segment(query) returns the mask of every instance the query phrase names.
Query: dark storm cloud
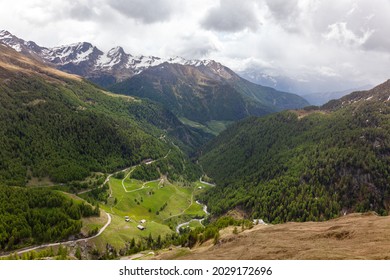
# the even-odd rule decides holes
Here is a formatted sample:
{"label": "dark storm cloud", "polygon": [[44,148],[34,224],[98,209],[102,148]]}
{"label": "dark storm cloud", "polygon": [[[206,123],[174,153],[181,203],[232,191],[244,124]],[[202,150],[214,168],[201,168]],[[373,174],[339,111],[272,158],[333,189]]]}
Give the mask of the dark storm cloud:
{"label": "dark storm cloud", "polygon": [[298,5],[299,0],[291,0],[287,1],[283,0],[264,0],[269,9],[273,17],[286,31],[291,32],[299,32],[300,28],[302,28],[297,21],[297,19],[300,15],[301,11]]}
{"label": "dark storm cloud", "polygon": [[246,0],[245,1],[237,0],[220,0],[219,5],[210,9],[201,23],[202,27],[206,29],[211,30],[227,32],[237,32],[248,28],[252,30],[257,30],[260,24],[255,12],[255,6],[254,2]]}
{"label": "dark storm cloud", "polygon": [[147,24],[158,22],[162,22],[168,20],[173,12],[173,8],[172,1],[166,0],[114,0],[107,2],[110,6],[122,14],[127,17],[133,18]]}
{"label": "dark storm cloud", "polygon": [[296,0],[291,0],[287,1],[283,0],[266,0],[265,2],[273,14],[276,19],[283,20],[292,17],[297,14],[298,10],[298,1]]}

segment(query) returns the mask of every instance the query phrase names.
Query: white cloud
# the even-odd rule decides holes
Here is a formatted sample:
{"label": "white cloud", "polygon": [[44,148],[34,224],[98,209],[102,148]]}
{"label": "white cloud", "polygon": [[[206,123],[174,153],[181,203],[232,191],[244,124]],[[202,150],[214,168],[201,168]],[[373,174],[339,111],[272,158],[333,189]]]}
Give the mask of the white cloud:
{"label": "white cloud", "polygon": [[180,56],[189,59],[200,59],[210,57],[215,52],[219,50],[219,42],[217,38],[211,34],[205,34],[197,32],[192,32],[194,33],[185,34],[177,37],[173,39],[170,44],[165,46],[163,51],[165,56]]}
{"label": "white cloud", "polygon": [[348,29],[347,24],[346,22],[337,22],[339,23],[335,23],[328,26],[329,32],[323,35],[327,40],[334,40],[343,45],[355,46],[359,47],[366,43],[367,41],[374,32],[374,30],[372,30],[360,31],[361,35],[355,34],[352,30]]}
{"label": "white cloud", "polygon": [[[376,84],[388,79],[388,70],[390,66],[390,39],[387,28],[390,24],[390,1],[386,0],[367,1],[363,0],[233,0],[198,0],[194,1],[182,0],[78,0],[13,0],[0,10],[0,29],[6,29],[23,39],[36,41],[40,45],[53,46],[81,41],[89,41],[105,51],[118,44],[131,54],[140,54],[162,56],[180,55],[189,58],[210,58],[220,61],[233,69],[241,69],[245,67],[259,68],[259,70],[303,80],[313,84],[313,88],[324,87],[324,91],[336,83],[325,82],[337,78],[349,87],[354,84],[358,86],[368,83]],[[344,84],[338,81],[338,86]]]}

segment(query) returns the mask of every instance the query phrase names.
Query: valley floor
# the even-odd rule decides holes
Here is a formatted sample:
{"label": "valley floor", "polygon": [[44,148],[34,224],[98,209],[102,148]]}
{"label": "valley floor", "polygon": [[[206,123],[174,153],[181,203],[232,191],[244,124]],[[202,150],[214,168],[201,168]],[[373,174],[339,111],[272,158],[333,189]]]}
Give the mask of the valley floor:
{"label": "valley floor", "polygon": [[219,259],[275,259],[281,260],[288,259],[300,259],[304,260],[315,259],[390,259],[390,216],[382,217],[372,213],[365,214],[352,214],[329,221],[323,222],[290,223],[275,225],[257,225],[253,228],[237,234],[232,234],[233,228],[221,232],[221,238],[218,244],[214,246],[210,243],[204,244],[192,250],[176,248],[156,254],[152,259],[186,259],[190,260]]}

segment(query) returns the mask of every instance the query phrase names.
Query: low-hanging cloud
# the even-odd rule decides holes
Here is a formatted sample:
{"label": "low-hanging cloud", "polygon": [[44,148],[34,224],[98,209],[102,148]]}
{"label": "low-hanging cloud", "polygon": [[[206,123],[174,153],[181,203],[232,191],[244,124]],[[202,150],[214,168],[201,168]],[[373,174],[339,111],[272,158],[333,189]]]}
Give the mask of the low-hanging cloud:
{"label": "low-hanging cloud", "polygon": [[177,55],[189,59],[201,59],[209,56],[213,52],[219,50],[216,44],[210,36],[205,35],[196,32],[186,35],[179,36],[174,40],[173,44],[171,44],[165,48],[165,53],[169,56],[173,56]]}
{"label": "low-hanging cloud", "polygon": [[241,31],[247,28],[254,31],[258,29],[260,23],[256,15],[255,10],[256,5],[253,1],[229,0],[221,0],[218,6],[211,8],[208,12],[205,17],[201,22],[201,26],[206,29],[211,30],[227,32],[236,32]]}

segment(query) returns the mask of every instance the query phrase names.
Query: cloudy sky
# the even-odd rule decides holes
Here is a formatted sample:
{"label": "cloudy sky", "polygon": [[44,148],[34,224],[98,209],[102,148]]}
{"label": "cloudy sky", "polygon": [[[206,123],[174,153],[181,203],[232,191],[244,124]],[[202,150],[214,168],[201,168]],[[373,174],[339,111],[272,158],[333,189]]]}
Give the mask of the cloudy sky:
{"label": "cloudy sky", "polygon": [[313,91],[323,91],[343,89],[369,84],[375,85],[390,78],[390,0],[194,0],[0,0],[0,29],[4,29],[23,39],[34,41],[43,46],[55,46],[82,41],[88,41],[105,51],[120,44],[128,53],[166,57],[178,55],[187,58],[209,58],[219,61],[237,71],[249,69],[254,72],[285,76],[302,83],[307,83]]}

